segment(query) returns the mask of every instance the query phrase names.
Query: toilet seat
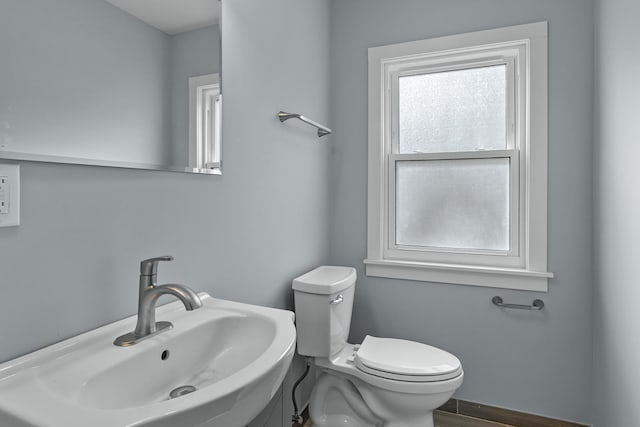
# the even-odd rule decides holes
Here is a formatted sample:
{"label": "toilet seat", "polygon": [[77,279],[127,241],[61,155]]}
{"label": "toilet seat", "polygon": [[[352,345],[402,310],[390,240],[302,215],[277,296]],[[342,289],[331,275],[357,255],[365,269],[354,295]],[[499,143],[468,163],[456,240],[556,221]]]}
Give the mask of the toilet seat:
{"label": "toilet seat", "polygon": [[356,366],[356,354],[360,346],[359,345],[347,344],[340,352],[329,358],[315,357],[314,362],[317,367],[331,374],[340,376],[345,375],[351,378],[354,382],[361,381],[378,388],[394,392],[413,394],[428,394],[445,392],[457,389],[463,381],[464,373],[462,367],[459,371],[458,375],[450,379],[433,381],[411,381],[407,380],[406,376],[399,379],[387,378],[382,375],[392,376],[387,373],[375,370],[371,373],[366,372]]}
{"label": "toilet seat", "polygon": [[460,360],[446,351],[421,343],[399,339],[385,338],[379,338],[367,335],[355,353],[353,360],[355,366],[362,372],[391,380],[413,382],[434,382],[448,380],[459,376],[462,371]]}

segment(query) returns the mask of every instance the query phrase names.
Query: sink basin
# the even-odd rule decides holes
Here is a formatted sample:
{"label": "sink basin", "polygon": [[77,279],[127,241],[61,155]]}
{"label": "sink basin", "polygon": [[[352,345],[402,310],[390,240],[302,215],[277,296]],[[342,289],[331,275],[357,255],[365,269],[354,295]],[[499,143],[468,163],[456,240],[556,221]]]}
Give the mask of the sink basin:
{"label": "sink basin", "polygon": [[202,292],[203,308],[186,313],[180,301],[157,308],[156,319],[171,321],[174,327],[130,347],[118,347],[112,344],[116,337],[132,330],[136,320],[135,316],[105,326],[0,365],[0,425],[4,427],[66,427],[70,426],[115,427],[126,426],[183,427],[241,427],[249,423],[267,404],[279,388],[291,362],[295,346],[295,331],[292,312],[216,299]]}

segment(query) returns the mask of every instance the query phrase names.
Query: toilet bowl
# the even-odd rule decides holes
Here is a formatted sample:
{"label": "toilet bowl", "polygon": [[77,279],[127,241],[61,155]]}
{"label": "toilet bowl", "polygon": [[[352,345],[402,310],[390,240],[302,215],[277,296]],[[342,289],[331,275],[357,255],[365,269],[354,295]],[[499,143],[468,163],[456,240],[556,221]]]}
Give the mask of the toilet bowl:
{"label": "toilet bowl", "polygon": [[448,352],[425,344],[406,340],[366,336],[362,343],[357,345],[347,343],[356,277],[355,268],[322,266],[293,280],[293,286],[295,299],[298,354],[312,358],[320,373],[313,389],[310,404],[310,415],[314,427],[433,427],[433,410],[445,403],[462,383],[464,374],[459,360]]}

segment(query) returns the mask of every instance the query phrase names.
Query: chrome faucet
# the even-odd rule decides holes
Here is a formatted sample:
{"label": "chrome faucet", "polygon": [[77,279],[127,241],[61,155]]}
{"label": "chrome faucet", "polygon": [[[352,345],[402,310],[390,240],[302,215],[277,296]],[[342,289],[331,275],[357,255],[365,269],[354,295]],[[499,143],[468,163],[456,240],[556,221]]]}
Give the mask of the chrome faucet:
{"label": "chrome faucet", "polygon": [[196,293],[188,287],[177,284],[173,284],[157,285],[157,275],[158,265],[160,261],[173,261],[173,256],[162,256],[141,261],[140,268],[138,312],[137,323],[134,331],[119,337],[114,341],[115,345],[124,347],[134,345],[143,340],[173,326],[170,322],[163,321],[155,322],[155,314],[156,304],[159,297],[165,294],[173,295],[183,302],[186,310],[190,311],[202,307],[202,302]]}

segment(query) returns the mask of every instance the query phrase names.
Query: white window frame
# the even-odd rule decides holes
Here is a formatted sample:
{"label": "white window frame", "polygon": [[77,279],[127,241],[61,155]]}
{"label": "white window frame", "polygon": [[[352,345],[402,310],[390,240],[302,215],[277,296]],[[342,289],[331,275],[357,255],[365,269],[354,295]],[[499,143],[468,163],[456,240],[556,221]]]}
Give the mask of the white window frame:
{"label": "white window frame", "polygon": [[[548,278],[554,277],[547,270],[547,22],[535,23],[379,47],[369,48],[369,101],[368,234],[366,272],[369,276],[539,291],[548,291]],[[395,244],[395,179],[396,163],[400,161],[416,161],[488,158],[508,158],[510,162],[510,251],[502,251],[404,247]],[[463,152],[399,154],[397,137],[398,109],[398,78],[402,76],[501,64],[507,66],[507,149]]]}
{"label": "white window frame", "polygon": [[221,174],[221,112],[222,96],[220,92],[220,75],[216,73],[189,78],[189,170],[217,174]]}

